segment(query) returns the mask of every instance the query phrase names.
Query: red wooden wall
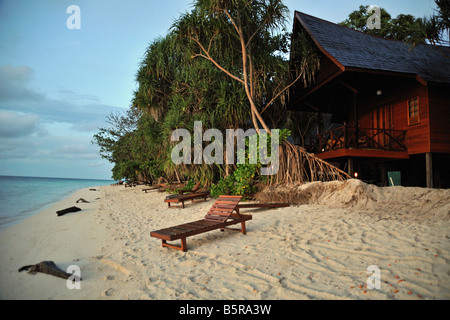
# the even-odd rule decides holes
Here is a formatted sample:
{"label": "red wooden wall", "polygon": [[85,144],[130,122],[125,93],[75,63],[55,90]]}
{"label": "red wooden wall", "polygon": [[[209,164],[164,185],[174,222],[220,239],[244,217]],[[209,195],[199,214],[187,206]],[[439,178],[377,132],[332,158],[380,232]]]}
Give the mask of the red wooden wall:
{"label": "red wooden wall", "polygon": [[[370,119],[375,109],[387,105],[392,105],[392,129],[399,130],[407,130],[407,135],[406,142],[409,154],[415,154],[431,152],[439,152],[431,150],[431,146],[429,101],[428,87],[418,84],[414,86],[400,91],[393,95],[381,98],[377,102],[370,105],[366,105],[359,109],[359,119],[360,127],[370,128],[374,121]],[[408,111],[407,100],[419,97],[419,123],[411,125],[408,124]],[[441,146],[447,142],[447,149],[450,142],[450,135],[443,133],[444,122],[440,119],[436,119],[437,125],[440,129],[433,131],[433,142],[437,142]],[[440,106],[439,109],[443,109],[444,100],[442,102],[441,94],[433,94],[433,101],[438,101]],[[439,110],[434,113],[439,117]],[[447,121],[447,129],[449,125]]]}
{"label": "red wooden wall", "polygon": [[430,86],[429,91],[430,117],[430,146],[431,152],[438,153],[450,153],[450,92],[449,88],[446,88]]}

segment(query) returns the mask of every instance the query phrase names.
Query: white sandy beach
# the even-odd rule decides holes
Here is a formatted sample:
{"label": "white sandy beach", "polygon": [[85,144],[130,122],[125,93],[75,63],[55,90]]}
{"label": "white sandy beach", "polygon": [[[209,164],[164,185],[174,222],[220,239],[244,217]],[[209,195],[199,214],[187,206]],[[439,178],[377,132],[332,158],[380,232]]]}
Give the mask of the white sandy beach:
{"label": "white sandy beach", "polygon": [[[213,231],[187,238],[188,253],[161,247],[161,240],[149,237],[151,231],[203,218],[215,199],[196,203],[186,202],[186,209],[168,209],[163,200],[166,194],[153,191],[146,194],[140,190],[144,187],[125,188],[121,186],[92,187],[101,191],[80,190],[66,199],[20,223],[0,232],[0,299],[206,299],[269,299],[280,300],[317,299],[450,299],[450,190],[396,187],[378,188],[353,179],[346,182],[314,183],[298,187],[298,203],[305,203],[277,209],[245,209],[241,212],[252,214],[254,218],[247,223],[247,234]],[[81,289],[68,290],[65,280],[45,274],[32,274],[17,271],[22,266],[37,263],[51,259],[63,270],[72,265],[79,265],[81,272]],[[381,271],[381,288],[372,290],[366,287],[367,267],[377,265]],[[55,211],[77,205],[82,211],[58,217]],[[74,203],[80,198],[84,198],[91,203]],[[279,188],[280,200],[283,196],[283,188]]]}

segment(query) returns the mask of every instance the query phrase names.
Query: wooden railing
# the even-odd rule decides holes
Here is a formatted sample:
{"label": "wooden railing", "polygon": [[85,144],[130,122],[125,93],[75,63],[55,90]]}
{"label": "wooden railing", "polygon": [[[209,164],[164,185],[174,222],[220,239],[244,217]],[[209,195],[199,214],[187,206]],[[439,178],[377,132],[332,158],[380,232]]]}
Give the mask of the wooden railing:
{"label": "wooden railing", "polygon": [[406,151],[406,131],[399,130],[372,128],[356,128],[347,126],[343,126],[326,132],[313,137],[312,138],[311,152],[316,153],[320,153],[340,149],[372,149],[388,151]]}

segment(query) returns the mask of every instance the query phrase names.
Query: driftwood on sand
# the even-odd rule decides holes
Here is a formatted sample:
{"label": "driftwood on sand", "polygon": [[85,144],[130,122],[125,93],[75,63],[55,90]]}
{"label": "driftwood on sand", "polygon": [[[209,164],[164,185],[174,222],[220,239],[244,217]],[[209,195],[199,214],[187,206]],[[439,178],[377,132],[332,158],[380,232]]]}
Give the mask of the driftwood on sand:
{"label": "driftwood on sand", "polygon": [[81,209],[77,207],[74,206],[74,207],[67,208],[62,210],[60,210],[56,212],[58,216],[61,216],[67,213],[81,211]]}
{"label": "driftwood on sand", "polygon": [[62,270],[58,267],[56,265],[53,261],[43,261],[39,263],[34,265],[29,265],[21,267],[18,271],[20,272],[28,270],[28,273],[35,275],[38,272],[47,274],[55,276],[60,278],[67,279],[71,276],[75,281],[79,281],[83,280],[78,276],[73,274],[70,274]]}

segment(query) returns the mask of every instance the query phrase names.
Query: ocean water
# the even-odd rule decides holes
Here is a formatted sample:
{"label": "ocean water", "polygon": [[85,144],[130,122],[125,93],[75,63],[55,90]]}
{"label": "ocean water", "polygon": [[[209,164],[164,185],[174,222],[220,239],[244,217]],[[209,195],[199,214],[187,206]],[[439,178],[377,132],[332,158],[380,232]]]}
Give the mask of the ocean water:
{"label": "ocean water", "polygon": [[60,178],[24,177],[12,176],[0,176],[0,229],[10,226],[50,206],[56,202],[68,196],[72,193],[82,188],[109,185],[115,182],[110,180],[74,179]]}

